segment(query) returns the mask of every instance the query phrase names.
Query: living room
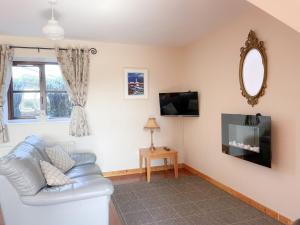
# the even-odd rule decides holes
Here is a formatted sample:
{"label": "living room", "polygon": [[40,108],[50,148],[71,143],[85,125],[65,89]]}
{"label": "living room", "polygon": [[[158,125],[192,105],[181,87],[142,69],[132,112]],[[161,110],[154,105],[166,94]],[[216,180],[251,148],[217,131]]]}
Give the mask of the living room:
{"label": "living room", "polygon": [[[59,54],[69,48],[78,48],[88,56],[86,99],[82,107],[86,116],[88,130],[82,135],[72,134],[69,118],[50,118],[48,109],[39,95],[38,111],[29,118],[16,117],[14,94],[21,92],[12,87],[2,96],[4,100],[2,122],[8,137],[0,145],[0,157],[5,157],[28,136],[35,135],[49,143],[69,143],[75,152],[89,152],[97,157],[96,164],[100,167],[104,177],[112,181],[114,192],[112,196],[116,217],[124,224],[291,224],[299,218],[300,158],[298,148],[299,119],[298,88],[299,75],[300,42],[298,12],[300,7],[297,1],[259,1],[251,0],[209,1],[205,0],[197,1],[142,1],[132,0],[124,2],[119,0],[93,1],[87,6],[84,1],[41,1],[32,0],[21,2],[10,0],[1,3],[0,45],[8,45],[13,54],[12,67],[27,67],[43,68],[44,64],[62,66],[61,83],[67,85],[66,70]],[[169,190],[184,192],[177,187],[198,183],[197,179],[219,194],[219,190],[230,194],[225,199],[233,198],[246,204],[257,211],[245,219],[238,216],[227,221],[222,216],[222,209],[213,210],[216,219],[209,217],[211,212],[192,210],[196,214],[183,213],[173,205],[169,206],[174,214],[166,210],[164,217],[159,217],[141,203],[147,214],[147,219],[143,218],[143,211],[122,212],[123,200],[117,197],[126,185],[138,183],[146,189],[154,187],[156,183],[170,182]],[[270,166],[264,166],[224,154],[223,145],[222,115],[258,115],[262,117],[270,117],[272,122]],[[251,29],[259,41],[263,41],[264,80],[256,99],[243,95],[241,71],[241,49],[249,39]],[[150,147],[150,133],[145,125],[150,118],[155,118],[155,125],[160,129],[155,129],[152,138],[155,146],[163,146],[175,151],[178,156],[179,178],[175,179],[171,164],[166,172],[163,159],[152,161],[151,183],[147,183],[146,176],[140,168],[139,149]],[[198,116],[162,116],[160,93],[184,93],[197,92]],[[105,215],[96,209],[88,208],[81,213],[75,214],[77,219],[72,224],[69,213],[56,215],[49,212],[62,225],[84,225],[85,211],[90,212],[95,225],[109,223],[97,221],[97,217]],[[50,18],[52,5],[55,18],[64,30],[64,38],[53,41],[49,34],[44,34],[42,29]],[[36,225],[31,223],[16,223],[14,218],[17,211],[21,216],[24,207],[15,212],[5,208],[7,203],[0,197],[4,225]],[[129,80],[129,75],[143,72],[143,96],[130,96],[130,82],[139,82]],[[36,90],[24,90],[48,95],[50,90],[42,91],[42,85]],[[63,204],[54,204],[49,209],[58,208],[68,210]],[[40,215],[38,224],[50,224]],[[4,73],[1,69],[0,81],[3,86]],[[47,79],[46,75],[38,80],[39,85]],[[42,206],[31,206],[33,214],[39,212],[34,210]],[[59,92],[71,95],[68,89]],[[81,104],[72,102],[74,108]],[[158,204],[164,205],[157,196]],[[137,217],[126,217],[134,213]],[[7,193],[1,190],[1,197]],[[218,200],[220,195],[211,197]],[[21,10],[12,14],[12,10]],[[71,117],[71,108],[67,117]]]}

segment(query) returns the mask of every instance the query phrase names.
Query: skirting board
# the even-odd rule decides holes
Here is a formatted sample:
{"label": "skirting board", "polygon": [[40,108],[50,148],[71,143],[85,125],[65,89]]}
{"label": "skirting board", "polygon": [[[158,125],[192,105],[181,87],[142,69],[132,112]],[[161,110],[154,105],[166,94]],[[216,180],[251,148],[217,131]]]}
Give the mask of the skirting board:
{"label": "skirting board", "polygon": [[291,225],[292,221],[288,218],[273,210],[265,206],[246,196],[221,183],[210,177],[187,165],[183,163],[183,168],[207,181],[212,184],[230,194],[244,202],[253,207],[261,211],[267,215],[286,225]]}
{"label": "skirting board", "polygon": [[[123,170],[107,172],[103,172],[103,176],[106,177],[121,176],[137,174],[144,173],[146,172],[146,168],[143,168],[142,171],[138,168],[134,168],[134,169]],[[151,171],[164,171],[165,169],[165,167],[163,166],[153,166],[152,168],[151,166]],[[166,167],[169,170],[173,169],[173,165],[170,165]],[[183,164],[179,163],[178,166],[178,168],[183,168]]]}

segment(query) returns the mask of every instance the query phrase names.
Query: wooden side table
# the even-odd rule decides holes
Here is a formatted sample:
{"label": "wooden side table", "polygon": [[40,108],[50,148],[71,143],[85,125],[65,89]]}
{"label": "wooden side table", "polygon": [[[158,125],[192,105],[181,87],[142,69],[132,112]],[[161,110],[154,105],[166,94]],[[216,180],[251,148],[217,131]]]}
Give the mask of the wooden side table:
{"label": "wooden side table", "polygon": [[169,150],[169,151],[166,150],[162,147],[155,147],[157,148],[153,151],[152,151],[148,148],[143,148],[139,149],[140,170],[142,172],[143,161],[145,160],[147,175],[147,182],[150,182],[151,176],[151,160],[156,159],[164,159],[164,164],[166,171],[167,169],[167,160],[168,158],[172,160],[173,160],[174,168],[174,173],[176,178],[178,178],[178,156],[177,151],[173,150]]}

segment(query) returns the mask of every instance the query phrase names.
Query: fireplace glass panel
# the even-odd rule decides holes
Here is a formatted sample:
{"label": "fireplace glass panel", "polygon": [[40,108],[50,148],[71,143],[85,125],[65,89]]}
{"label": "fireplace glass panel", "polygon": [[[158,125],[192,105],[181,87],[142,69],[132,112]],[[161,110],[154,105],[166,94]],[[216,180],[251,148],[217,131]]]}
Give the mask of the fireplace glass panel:
{"label": "fireplace glass panel", "polygon": [[250,151],[259,153],[260,152],[259,145],[259,128],[255,126],[246,126],[231,124],[228,125],[229,133],[229,146],[247,150]]}

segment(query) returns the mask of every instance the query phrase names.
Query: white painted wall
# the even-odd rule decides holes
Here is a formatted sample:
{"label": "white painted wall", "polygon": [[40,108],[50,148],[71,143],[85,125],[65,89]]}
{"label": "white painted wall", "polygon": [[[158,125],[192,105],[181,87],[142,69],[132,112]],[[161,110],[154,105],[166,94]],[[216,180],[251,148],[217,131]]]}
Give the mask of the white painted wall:
{"label": "white painted wall", "polygon": [[[156,145],[165,145],[179,150],[180,154],[180,162],[184,161],[182,151],[183,150],[182,119],[178,118],[173,118],[161,117],[159,111],[159,102],[158,93],[161,91],[170,91],[179,90],[181,85],[177,78],[181,75],[180,53],[178,49],[158,47],[80,41],[79,41],[66,40],[58,44],[61,46],[85,46],[97,48],[99,54],[91,56],[90,75],[87,108],[87,113],[92,135],[88,137],[75,138],[68,135],[68,122],[43,122],[18,124],[14,123],[8,125],[10,137],[10,142],[4,145],[0,146],[0,154],[4,154],[12,146],[31,134],[38,134],[50,141],[75,140],[79,148],[89,149],[97,154],[99,163],[104,171],[125,170],[123,169],[138,168],[138,148],[150,146],[150,133],[142,129],[149,115],[155,115],[161,127],[161,132],[155,133],[154,140]],[[125,100],[123,97],[124,92],[123,87],[124,78],[123,71],[124,67],[148,68],[149,72],[149,98],[146,100]],[[45,39],[29,38],[4,36],[0,36],[0,43],[5,43],[24,46],[52,46],[56,44]],[[45,51],[38,54],[37,51],[27,50],[16,50],[16,57],[55,58],[54,52]]]}

